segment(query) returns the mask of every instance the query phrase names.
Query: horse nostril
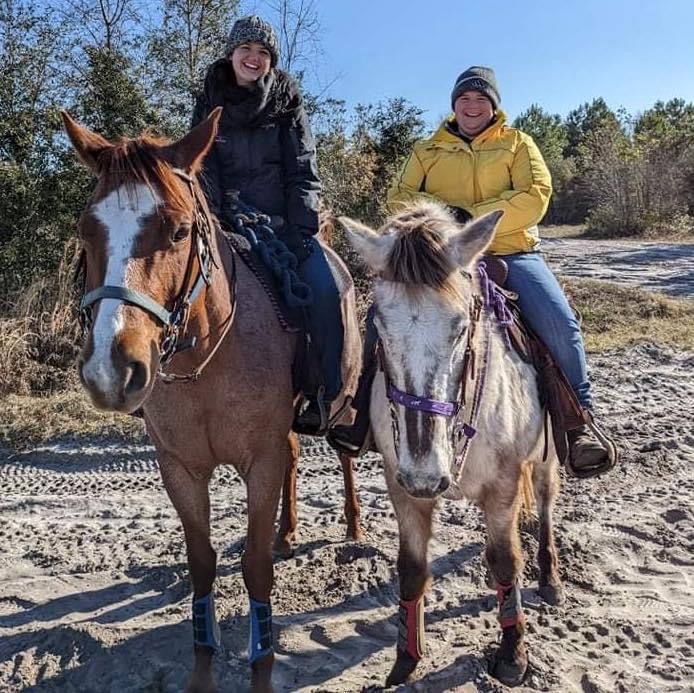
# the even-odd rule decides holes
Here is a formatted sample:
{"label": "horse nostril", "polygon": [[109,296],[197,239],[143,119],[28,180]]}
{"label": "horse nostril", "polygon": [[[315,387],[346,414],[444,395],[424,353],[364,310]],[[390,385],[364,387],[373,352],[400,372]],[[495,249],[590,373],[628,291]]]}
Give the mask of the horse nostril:
{"label": "horse nostril", "polygon": [[450,486],[451,480],[449,476],[443,476],[440,481],[437,489],[436,490],[437,495],[445,492]]}
{"label": "horse nostril", "polygon": [[408,488],[406,482],[404,475],[400,472],[398,471],[396,474],[396,480],[398,484],[402,487],[406,489]]}
{"label": "horse nostril", "polygon": [[128,375],[124,389],[125,395],[130,395],[138,392],[146,387],[148,380],[148,368],[143,362],[137,361],[131,361],[128,365]]}

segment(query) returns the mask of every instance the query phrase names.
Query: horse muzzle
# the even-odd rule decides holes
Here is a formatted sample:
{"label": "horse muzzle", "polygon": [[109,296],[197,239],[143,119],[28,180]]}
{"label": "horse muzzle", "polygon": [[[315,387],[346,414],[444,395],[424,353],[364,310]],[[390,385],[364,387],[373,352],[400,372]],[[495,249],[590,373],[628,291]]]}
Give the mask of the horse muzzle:
{"label": "horse muzzle", "polygon": [[432,499],[437,497],[446,491],[450,485],[451,481],[450,475],[444,474],[425,475],[402,471],[396,472],[396,480],[405,491],[410,495],[416,498],[425,498]]}

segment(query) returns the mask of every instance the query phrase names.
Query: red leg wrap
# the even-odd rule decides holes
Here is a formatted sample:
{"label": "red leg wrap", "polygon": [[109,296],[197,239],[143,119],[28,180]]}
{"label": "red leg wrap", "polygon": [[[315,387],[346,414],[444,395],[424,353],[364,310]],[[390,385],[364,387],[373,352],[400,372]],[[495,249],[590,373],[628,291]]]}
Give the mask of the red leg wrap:
{"label": "red leg wrap", "polygon": [[524,623],[525,619],[522,609],[520,582],[516,582],[507,586],[497,582],[497,599],[499,607],[498,619],[502,629]]}
{"label": "red leg wrap", "polygon": [[414,660],[418,661],[423,657],[425,641],[424,634],[424,598],[423,595],[416,599],[408,601],[400,600],[398,644],[398,648],[411,656]]}

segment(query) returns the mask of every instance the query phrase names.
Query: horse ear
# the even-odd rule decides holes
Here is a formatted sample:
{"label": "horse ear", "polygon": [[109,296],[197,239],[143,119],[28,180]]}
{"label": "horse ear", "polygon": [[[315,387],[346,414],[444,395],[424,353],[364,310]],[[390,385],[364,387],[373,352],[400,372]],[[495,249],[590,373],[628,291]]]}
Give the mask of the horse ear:
{"label": "horse ear", "polygon": [[198,172],[205,157],[212,145],[218,129],[218,125],[223,109],[220,105],[212,111],[207,118],[194,127],[182,138],[167,147],[167,157],[175,167],[181,168],[188,173],[194,174]]}
{"label": "horse ear", "polygon": [[349,243],[360,256],[369,268],[376,273],[381,273],[386,266],[393,243],[393,238],[386,235],[380,235],[362,223],[347,217],[339,217],[338,220],[345,230]]}
{"label": "horse ear", "polygon": [[98,174],[98,158],[101,153],[112,146],[105,138],[98,134],[79,124],[65,111],[60,111],[65,130],[81,161],[90,169],[94,172]]}
{"label": "horse ear", "polygon": [[496,210],[468,223],[461,229],[451,236],[448,242],[449,250],[452,254],[455,264],[459,266],[468,266],[489,247],[493,239],[497,225],[504,212],[500,210]]}

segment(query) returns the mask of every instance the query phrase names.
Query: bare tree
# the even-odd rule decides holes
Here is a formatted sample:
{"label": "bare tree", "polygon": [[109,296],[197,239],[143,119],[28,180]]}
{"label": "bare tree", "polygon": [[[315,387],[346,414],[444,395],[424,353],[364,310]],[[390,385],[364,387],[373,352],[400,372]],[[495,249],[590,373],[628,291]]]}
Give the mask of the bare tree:
{"label": "bare tree", "polygon": [[305,71],[307,65],[322,52],[320,37],[321,24],[315,0],[267,0],[266,5],[275,13],[278,31],[278,37],[280,45],[280,67],[288,72],[296,74]]}
{"label": "bare tree", "polygon": [[138,30],[142,16],[139,0],[66,0],[65,5],[67,9],[65,13],[72,21],[75,30],[82,38],[81,43],[89,45],[99,49],[114,50],[122,50],[124,45]]}

